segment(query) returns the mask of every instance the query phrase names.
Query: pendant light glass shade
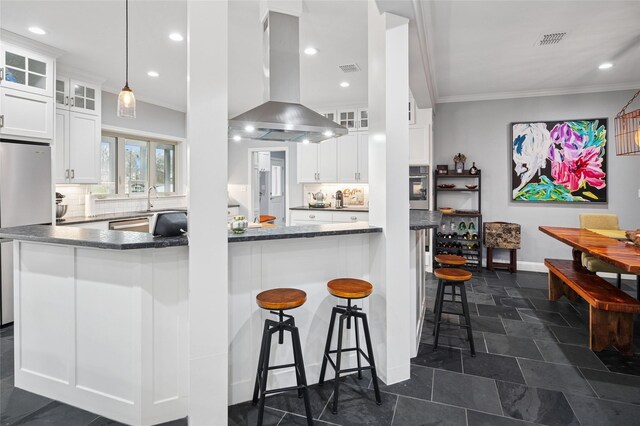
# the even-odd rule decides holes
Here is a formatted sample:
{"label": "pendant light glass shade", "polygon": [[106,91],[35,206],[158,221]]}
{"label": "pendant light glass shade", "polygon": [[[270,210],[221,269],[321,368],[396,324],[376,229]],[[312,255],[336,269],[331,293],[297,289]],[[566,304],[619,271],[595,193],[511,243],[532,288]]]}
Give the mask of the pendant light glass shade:
{"label": "pendant light glass shade", "polygon": [[136,118],[136,102],[134,94],[126,84],[119,94],[118,98],[117,109],[117,116],[124,118]]}
{"label": "pendant light glass shade", "polygon": [[615,118],[616,138],[616,154],[620,156],[635,155],[640,155],[640,109],[635,110],[627,113],[626,110],[640,94],[640,89],[625,106]]}
{"label": "pendant light glass shade", "polygon": [[136,103],[134,94],[128,85],[128,34],[128,0],[125,0],[125,8],[126,30],[125,37],[126,41],[125,45],[126,59],[126,72],[125,70],[126,77],[125,84],[118,97],[117,108],[117,116],[123,118],[136,118]]}

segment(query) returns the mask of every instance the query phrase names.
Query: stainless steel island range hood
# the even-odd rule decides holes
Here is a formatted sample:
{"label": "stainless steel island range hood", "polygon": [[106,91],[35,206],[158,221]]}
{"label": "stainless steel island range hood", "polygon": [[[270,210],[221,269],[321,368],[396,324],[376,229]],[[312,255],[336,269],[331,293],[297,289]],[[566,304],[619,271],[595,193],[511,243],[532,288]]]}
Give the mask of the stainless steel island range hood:
{"label": "stainless steel island range hood", "polygon": [[349,132],[346,128],[300,104],[300,61],[299,38],[299,19],[294,16],[269,11],[263,24],[264,95],[266,102],[229,120],[229,137],[236,139],[250,139],[272,141],[310,143],[317,143],[327,139],[342,136]]}

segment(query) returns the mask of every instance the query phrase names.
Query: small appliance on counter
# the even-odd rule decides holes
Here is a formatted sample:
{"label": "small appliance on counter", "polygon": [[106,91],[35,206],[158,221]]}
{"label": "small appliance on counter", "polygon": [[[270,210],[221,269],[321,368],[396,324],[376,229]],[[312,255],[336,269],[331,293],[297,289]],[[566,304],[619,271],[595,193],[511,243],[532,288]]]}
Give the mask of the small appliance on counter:
{"label": "small appliance on counter", "polygon": [[310,200],[308,204],[309,208],[327,208],[331,206],[331,203],[327,199],[326,195],[323,192],[319,191],[316,193],[309,193],[310,197]]}
{"label": "small appliance on counter", "polygon": [[336,209],[340,209],[344,208],[344,205],[343,194],[341,190],[338,190],[335,195],[335,207]]}
{"label": "small appliance on counter", "polygon": [[62,202],[65,197],[66,196],[58,192],[56,192],[56,223],[64,222],[65,219],[63,219],[64,215],[66,214],[68,209],[68,205],[63,205]]}

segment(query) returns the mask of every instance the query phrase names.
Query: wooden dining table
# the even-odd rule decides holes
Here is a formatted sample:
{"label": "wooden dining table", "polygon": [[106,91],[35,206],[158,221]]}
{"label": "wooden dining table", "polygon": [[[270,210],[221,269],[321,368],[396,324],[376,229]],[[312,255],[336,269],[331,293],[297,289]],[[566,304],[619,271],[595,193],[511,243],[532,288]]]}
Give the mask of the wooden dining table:
{"label": "wooden dining table", "polygon": [[606,262],[631,274],[640,275],[640,247],[628,242],[613,238],[582,228],[555,227],[547,226],[540,226],[538,230],[570,246],[575,249]]}

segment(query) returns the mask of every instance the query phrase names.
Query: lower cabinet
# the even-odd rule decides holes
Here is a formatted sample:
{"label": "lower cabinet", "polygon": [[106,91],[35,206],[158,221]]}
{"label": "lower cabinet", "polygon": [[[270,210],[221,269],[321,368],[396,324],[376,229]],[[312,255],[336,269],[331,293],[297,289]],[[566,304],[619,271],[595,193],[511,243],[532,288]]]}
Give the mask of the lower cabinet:
{"label": "lower cabinet", "polygon": [[45,140],[50,141],[54,136],[53,113],[54,106],[53,98],[37,94],[2,87],[0,90],[0,136]]}
{"label": "lower cabinet", "polygon": [[368,212],[356,212],[342,211],[340,212],[332,211],[298,210],[291,210],[291,225],[323,224],[338,223],[368,222]]}

